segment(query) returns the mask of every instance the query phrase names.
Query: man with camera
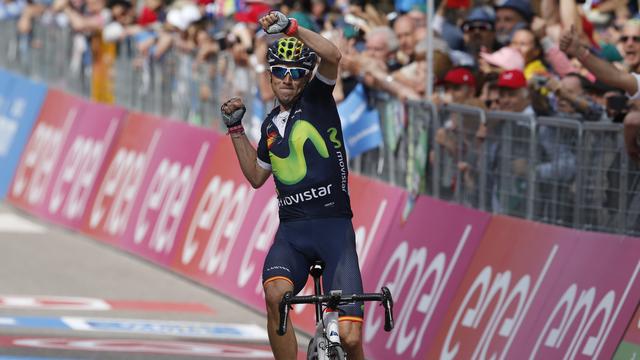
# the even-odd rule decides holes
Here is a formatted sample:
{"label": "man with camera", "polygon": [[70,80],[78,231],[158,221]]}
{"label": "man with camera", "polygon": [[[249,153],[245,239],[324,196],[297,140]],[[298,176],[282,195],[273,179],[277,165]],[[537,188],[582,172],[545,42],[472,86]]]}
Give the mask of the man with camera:
{"label": "man with camera", "polygon": [[[585,68],[595,75],[595,77],[604,83],[623,90],[630,96],[631,106],[630,113],[624,118],[624,137],[626,150],[631,159],[640,163],[640,107],[634,106],[635,100],[640,100],[640,74],[635,72],[628,73],[617,68],[612,64],[592,54],[589,47],[580,41],[578,34],[573,27],[563,33],[560,43],[560,49],[569,56],[577,58]],[[640,22],[631,20],[623,27],[621,39],[624,41],[625,61],[633,71],[637,71],[640,64],[640,46],[635,46],[640,44]]]}

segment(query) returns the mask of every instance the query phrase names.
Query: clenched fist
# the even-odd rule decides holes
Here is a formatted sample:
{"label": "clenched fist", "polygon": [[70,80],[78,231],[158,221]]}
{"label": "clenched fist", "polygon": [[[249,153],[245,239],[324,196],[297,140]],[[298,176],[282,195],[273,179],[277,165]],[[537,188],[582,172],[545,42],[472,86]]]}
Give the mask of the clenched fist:
{"label": "clenched fist", "polygon": [[289,29],[291,24],[291,20],[287,16],[281,12],[277,11],[273,11],[259,19],[259,22],[265,32],[269,34],[286,33]]}
{"label": "clenched fist", "polygon": [[246,108],[241,98],[237,97],[234,97],[225,102],[221,107],[221,112],[223,121],[226,126],[230,128],[240,125],[243,117],[246,111]]}

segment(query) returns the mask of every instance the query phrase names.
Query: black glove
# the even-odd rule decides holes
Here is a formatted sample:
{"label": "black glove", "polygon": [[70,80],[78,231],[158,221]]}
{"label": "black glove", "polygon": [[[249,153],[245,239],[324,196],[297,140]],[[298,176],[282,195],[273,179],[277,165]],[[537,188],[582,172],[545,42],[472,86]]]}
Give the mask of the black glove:
{"label": "black glove", "polygon": [[[221,113],[224,124],[229,128],[236,127],[241,125],[243,117],[246,111],[246,107],[242,104],[242,100],[236,97],[231,99],[224,103],[221,107]],[[229,113],[232,104],[236,106],[238,105],[238,101],[241,107],[236,109]]]}
{"label": "black glove", "polygon": [[269,14],[275,14],[278,18],[276,22],[268,27],[265,31],[269,34],[286,33],[291,23],[290,19],[286,15],[279,11],[273,11]]}

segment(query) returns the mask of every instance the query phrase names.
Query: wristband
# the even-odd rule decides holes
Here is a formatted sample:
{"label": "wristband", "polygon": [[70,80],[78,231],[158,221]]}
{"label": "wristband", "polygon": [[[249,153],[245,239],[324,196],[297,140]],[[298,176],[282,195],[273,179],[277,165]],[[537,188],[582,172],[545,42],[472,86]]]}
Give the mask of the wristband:
{"label": "wristband", "polygon": [[242,125],[243,124],[239,124],[228,128],[227,136],[228,135],[235,134],[240,134],[240,135],[244,134],[244,129]]}
{"label": "wristband", "polygon": [[295,36],[298,30],[298,21],[294,18],[289,18],[290,24],[289,22],[289,26],[285,29],[284,33],[288,36]]}

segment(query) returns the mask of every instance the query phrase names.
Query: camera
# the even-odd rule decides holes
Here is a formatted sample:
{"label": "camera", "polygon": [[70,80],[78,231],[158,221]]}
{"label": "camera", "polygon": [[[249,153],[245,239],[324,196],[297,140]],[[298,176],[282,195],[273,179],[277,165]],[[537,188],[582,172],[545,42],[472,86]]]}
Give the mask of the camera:
{"label": "camera", "polygon": [[534,75],[532,78],[533,82],[537,88],[539,88],[543,87],[547,84],[548,80],[548,78],[544,76],[538,75]]}
{"label": "camera", "polygon": [[622,123],[628,111],[628,100],[627,96],[620,94],[609,96],[606,99],[606,107],[607,115],[611,118],[613,122],[618,123]]}

